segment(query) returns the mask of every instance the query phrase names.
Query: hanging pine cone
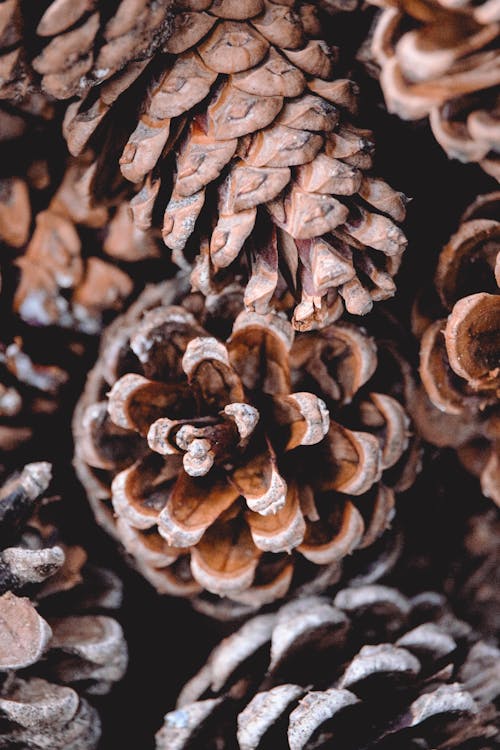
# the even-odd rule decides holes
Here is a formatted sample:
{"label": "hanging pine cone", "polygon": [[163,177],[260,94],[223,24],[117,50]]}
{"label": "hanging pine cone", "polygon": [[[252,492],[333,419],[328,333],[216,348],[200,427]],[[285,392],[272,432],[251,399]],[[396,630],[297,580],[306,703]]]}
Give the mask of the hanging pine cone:
{"label": "hanging pine cone", "polygon": [[121,598],[120,582],[109,571],[92,568],[86,564],[87,556],[83,548],[61,544],[56,528],[48,518],[54,503],[43,498],[51,477],[51,466],[45,463],[32,463],[5,481],[0,490],[0,714],[2,718],[0,729],[0,746],[7,748],[70,750],[91,750],[96,747],[101,732],[98,712],[79,693],[104,694],[124,675],[127,662],[127,650],[120,625],[112,617],[91,613],[120,607]]}
{"label": "hanging pine cone", "polygon": [[500,181],[500,53],[500,7],[497,0],[451,3],[446,0],[369,0],[382,9],[375,21],[371,37],[362,53],[370,65],[376,64],[379,69],[380,81],[389,111],[407,120],[418,120],[428,116],[434,136],[449,156],[467,162],[478,162],[485,171]]}
{"label": "hanging pine cone", "polygon": [[500,237],[499,207],[500,192],[479,197],[467,211],[458,230],[441,252],[435,277],[436,301],[432,294],[424,297],[415,308],[414,327],[417,335],[421,335],[420,374],[427,396],[421,392],[410,407],[421,435],[434,445],[456,447],[462,461],[471,471],[480,477],[483,493],[500,505],[500,414],[498,397],[500,393]]}
{"label": "hanging pine cone", "polygon": [[162,729],[157,734],[157,750],[181,750],[221,748],[248,750],[285,747],[295,750],[340,746],[348,750],[371,747],[386,750],[406,748],[498,748],[498,713],[495,706],[500,696],[500,650],[477,639],[469,626],[453,617],[438,594],[426,592],[410,600],[394,589],[377,585],[344,589],[333,600],[313,596],[283,606],[277,613],[257,616],[217,646],[202,669],[181,691],[177,710],[167,713]]}
{"label": "hanging pine cone", "polygon": [[[193,286],[206,294],[226,286],[235,266],[245,264],[249,280],[244,299],[248,309],[265,314],[277,286],[287,285],[297,300],[293,326],[306,330],[339,318],[345,305],[349,313],[366,314],[375,301],[390,298],[407,239],[397,225],[405,216],[405,198],[372,173],[373,134],[355,124],[358,92],[356,84],[335,74],[337,52],[322,40],[319,10],[313,3],[228,0],[201,3],[188,0],[176,6],[171,33],[156,60],[154,75],[144,71],[144,64],[109,79],[83,99],[69,105],[65,119],[65,133],[70,151],[77,156],[89,142],[101,154],[94,171],[93,190],[97,192],[124,132],[120,172],[138,188],[130,205],[139,228],[151,226],[153,210],[164,213],[162,234],[175,262],[185,268],[196,262],[192,277]],[[130,78],[140,75],[134,87]]]}
{"label": "hanging pine cone", "polygon": [[255,607],[285,595],[290,588],[295,569],[306,563],[307,576],[337,574],[342,559],[355,549],[372,544],[389,525],[394,512],[394,492],[411,484],[406,459],[417,460],[408,446],[408,421],[402,405],[388,393],[372,393],[368,383],[378,363],[375,343],[362,329],[347,323],[327,327],[320,332],[296,334],[282,313],[263,316],[243,310],[242,289],[235,286],[212,298],[181,292],[181,279],[148,289],[123,318],[118,318],[105,333],[97,365],[91,373],[74,418],[76,465],[99,522],[128,548],[141,572],[162,592],[192,597],[203,589]]}

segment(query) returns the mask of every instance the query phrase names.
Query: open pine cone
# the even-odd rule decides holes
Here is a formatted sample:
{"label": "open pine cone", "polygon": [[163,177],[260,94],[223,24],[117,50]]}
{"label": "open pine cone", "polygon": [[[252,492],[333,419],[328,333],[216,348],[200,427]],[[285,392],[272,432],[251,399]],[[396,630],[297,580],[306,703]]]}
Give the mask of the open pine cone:
{"label": "open pine cone", "polygon": [[498,703],[500,695],[500,650],[477,639],[469,626],[453,617],[438,593],[424,593],[410,600],[396,590],[381,586],[342,589],[333,600],[314,596],[286,604],[276,613],[257,616],[215,647],[206,664],[181,692],[177,709],[167,714],[162,728],[157,735],[157,750],[210,750],[214,748],[315,750],[325,748],[395,750],[425,748],[498,748]]}
{"label": "open pine cone", "polygon": [[247,605],[260,606],[288,593],[295,570],[306,566],[305,578],[329,571],[337,576],[341,560],[355,549],[372,544],[389,525],[394,512],[394,491],[404,489],[413,481],[414,471],[408,471],[407,459],[415,466],[417,458],[408,447],[408,421],[401,403],[386,393],[371,393],[368,382],[378,364],[375,343],[361,328],[348,323],[333,325],[319,332],[296,334],[282,312],[263,315],[243,311],[242,290],[235,286],[212,298],[181,292],[183,278],[147,289],[126,315],[116,320],[105,333],[98,362],[90,375],[74,419],[77,469],[99,522],[125,545],[140,570],[161,592],[192,596],[204,589]]}
{"label": "open pine cone", "polygon": [[354,125],[358,92],[356,84],[335,74],[337,52],[323,41],[318,7],[311,3],[267,0],[186,0],[175,5],[171,32],[156,60],[154,75],[136,62],[67,108],[64,130],[70,151],[77,156],[89,142],[100,155],[90,183],[97,192],[124,132],[120,165],[123,176],[137,185],[137,194],[130,203],[137,225],[143,229],[154,223],[153,210],[163,212],[163,238],[178,266],[186,267],[196,260],[191,282],[206,295],[226,285],[228,276],[245,264],[249,280],[244,299],[248,309],[265,314],[278,284],[288,286],[297,301],[293,326],[305,330],[337,319],[345,306],[350,313],[365,314],[375,301],[391,297],[406,240],[398,224],[405,216],[405,198],[371,173],[373,144],[371,132]]}
{"label": "open pine cone", "polygon": [[485,171],[500,181],[500,6],[497,0],[463,1],[454,3],[443,0],[369,0],[383,9],[376,19],[368,49],[362,53],[370,65],[374,62],[380,67],[380,81],[389,111],[409,121],[428,117],[435,137],[450,157],[469,162],[478,162]]}
{"label": "open pine cone", "polygon": [[432,294],[424,295],[415,308],[414,327],[417,335],[421,335],[420,374],[427,397],[421,393],[409,406],[423,438],[437,445],[457,448],[462,462],[474,473],[480,477],[483,493],[500,504],[500,282],[500,192],[479,197],[468,209],[458,230],[441,252],[435,277],[436,301]]}
{"label": "open pine cone", "polygon": [[91,750],[97,746],[100,734],[100,723],[98,713],[79,693],[104,694],[124,675],[127,663],[127,650],[121,626],[111,617],[94,613],[119,607],[121,602],[121,584],[111,572],[86,565],[87,556],[83,548],[61,544],[56,528],[47,518],[54,503],[43,498],[51,477],[50,464],[32,463],[5,481],[0,490],[0,712],[0,747],[33,749],[52,748],[56,750]]}

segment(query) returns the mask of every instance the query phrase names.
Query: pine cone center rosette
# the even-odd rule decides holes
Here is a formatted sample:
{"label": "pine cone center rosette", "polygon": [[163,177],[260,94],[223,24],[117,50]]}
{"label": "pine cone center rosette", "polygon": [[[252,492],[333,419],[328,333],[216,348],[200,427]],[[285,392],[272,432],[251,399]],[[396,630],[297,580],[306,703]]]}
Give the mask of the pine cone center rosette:
{"label": "pine cone center rosette", "polygon": [[[337,51],[324,41],[318,8],[309,3],[260,0],[229,0],[199,3],[187,0],[174,6],[171,34],[157,57],[154,75],[135,65],[106,81],[85,98],[69,105],[63,127],[70,152],[77,156],[89,144],[100,154],[91,183],[97,193],[118,151],[121,175],[135,184],[136,194],[130,204],[138,228],[159,224],[174,261],[181,268],[193,267],[192,284],[206,294],[220,289],[243,264],[249,279],[244,304],[255,312],[266,313],[278,285],[288,287],[296,299],[294,326],[302,331],[339,318],[345,306],[350,313],[366,314],[376,301],[392,297],[406,239],[398,225],[405,217],[405,198],[372,173],[373,135],[356,121],[358,86],[338,73]],[[114,116],[115,107],[121,123],[118,129]],[[107,143],[105,163],[101,143]]]}
{"label": "pine cone center rosette", "polygon": [[242,310],[242,292],[238,287],[206,302],[200,295],[181,293],[179,280],[147,290],[124,318],[116,320],[105,335],[101,354],[75,414],[76,465],[99,520],[122,541],[143,573],[161,591],[192,596],[203,589],[251,606],[263,604],[285,595],[300,560],[314,571],[337,570],[345,555],[376,540],[391,521],[395,492],[380,481],[383,471],[397,465],[407,447],[407,419],[400,402],[386,394],[365,393],[348,408],[355,430],[335,420],[377,368],[375,343],[358,327],[343,323],[312,334],[296,334],[283,314],[260,315]]}

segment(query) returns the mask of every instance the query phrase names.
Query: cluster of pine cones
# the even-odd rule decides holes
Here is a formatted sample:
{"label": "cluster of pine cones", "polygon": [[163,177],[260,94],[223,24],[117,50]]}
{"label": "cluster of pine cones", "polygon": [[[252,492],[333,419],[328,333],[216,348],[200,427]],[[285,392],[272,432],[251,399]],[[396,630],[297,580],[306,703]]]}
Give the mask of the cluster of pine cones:
{"label": "cluster of pine cones", "polygon": [[15,750],[253,750],[492,750],[500,747],[500,32],[500,0],[203,0],[0,0],[0,748]]}

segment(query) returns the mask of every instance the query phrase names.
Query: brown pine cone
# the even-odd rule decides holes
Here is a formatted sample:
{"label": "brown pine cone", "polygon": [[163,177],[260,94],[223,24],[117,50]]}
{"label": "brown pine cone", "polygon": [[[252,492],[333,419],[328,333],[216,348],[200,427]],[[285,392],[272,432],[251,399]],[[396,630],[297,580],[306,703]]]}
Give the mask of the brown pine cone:
{"label": "brown pine cone", "polygon": [[408,446],[408,421],[401,403],[387,393],[371,393],[369,381],[377,366],[377,346],[362,328],[347,323],[329,326],[320,332],[296,333],[282,313],[260,315],[243,310],[242,289],[235,286],[209,299],[180,289],[188,283],[181,278],[146,290],[125,316],[116,320],[104,335],[100,355],[75,414],[76,466],[99,522],[127,548],[140,571],[162,592],[193,597],[204,589],[245,605],[259,606],[284,596],[297,579],[336,577],[343,557],[374,542],[389,525],[394,512],[395,492],[413,482],[406,462],[419,460]]}
{"label": "brown pine cone", "polygon": [[414,329],[421,338],[420,373],[425,392],[416,393],[416,399],[410,399],[409,407],[423,437],[435,445],[456,448],[464,465],[480,478],[483,493],[500,505],[500,288],[500,193],[493,193],[479,198],[468,209],[458,230],[441,252],[435,277],[436,300],[431,293],[418,302],[414,315]]}
{"label": "brown pine cone", "polygon": [[46,94],[56,99],[65,99],[82,94],[121,72],[129,73],[130,68],[144,68],[168,36],[171,3],[157,0],[87,0],[75,3],[68,0],[50,0],[23,8],[20,0],[7,0],[0,5],[0,99],[20,99],[28,93],[41,87]]}
{"label": "brown pine cone", "polygon": [[151,234],[138,230],[133,226],[125,204],[119,204],[115,210],[102,205],[91,205],[85,182],[88,166],[84,160],[70,162],[59,187],[51,188],[49,176],[43,187],[53,192],[45,210],[32,210],[33,192],[25,180],[17,177],[6,178],[0,182],[0,238],[10,250],[18,253],[14,262],[20,269],[20,279],[13,302],[14,309],[28,324],[40,326],[56,325],[94,335],[101,329],[104,315],[120,308],[133,289],[133,283],[128,274],[111,261],[134,262],[159,255],[158,245]]}
{"label": "brown pine cone", "polygon": [[500,6],[497,0],[462,1],[453,4],[445,0],[369,0],[382,9],[375,21],[371,37],[361,54],[371,67],[375,63],[379,69],[380,81],[389,111],[407,120],[418,120],[428,116],[434,136],[450,157],[466,162],[478,162],[485,171],[500,181]]}
{"label": "brown pine cone", "polygon": [[[319,9],[312,3],[265,0],[187,0],[176,5],[171,34],[163,46],[164,56],[157,59],[156,75],[140,78],[132,89],[129,72],[108,81],[86,98],[68,105],[64,129],[70,151],[77,156],[90,140],[96,149],[101,137],[115,145],[123,130],[125,146],[120,159],[122,175],[138,186],[131,207],[138,227],[150,227],[153,210],[164,212],[162,235],[177,265],[187,268],[195,258],[192,284],[206,294],[224,287],[236,269],[244,263],[249,280],[245,295],[246,308],[265,314],[277,287],[288,287],[297,301],[293,326],[305,330],[336,320],[345,306],[350,313],[365,314],[377,300],[390,298],[407,239],[397,224],[405,217],[405,198],[371,173],[373,145],[371,132],[355,125],[358,90],[355,83],[336,74],[336,51],[322,39]],[[110,167],[109,149],[105,160],[98,158],[96,176]]]}
{"label": "brown pine cone", "polygon": [[332,601],[325,597],[309,597],[285,605],[276,613],[257,616],[217,646],[202,669],[181,691],[177,709],[166,714],[164,725],[157,735],[157,750],[233,749],[246,750],[289,748],[295,750],[325,748],[394,750],[498,747],[498,704],[500,697],[500,650],[478,639],[469,626],[453,617],[441,596],[430,591],[409,600],[397,590],[382,586],[366,586],[341,590]]}
{"label": "brown pine cone", "polygon": [[51,466],[46,463],[32,463],[5,481],[0,488],[0,713],[0,747],[11,748],[70,750],[90,750],[96,747],[101,732],[98,712],[79,693],[100,695],[107,692],[124,674],[127,663],[127,650],[120,625],[112,617],[94,613],[119,607],[121,602],[121,584],[110,571],[91,568],[87,563],[87,555],[82,548],[61,543],[56,528],[49,518],[56,504],[44,497],[51,478]]}

